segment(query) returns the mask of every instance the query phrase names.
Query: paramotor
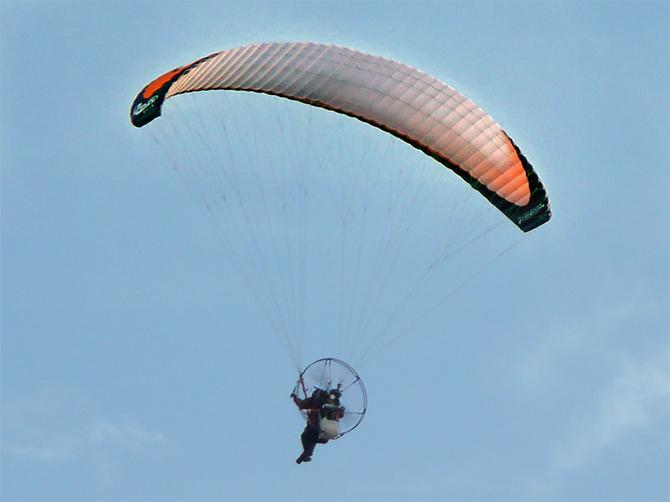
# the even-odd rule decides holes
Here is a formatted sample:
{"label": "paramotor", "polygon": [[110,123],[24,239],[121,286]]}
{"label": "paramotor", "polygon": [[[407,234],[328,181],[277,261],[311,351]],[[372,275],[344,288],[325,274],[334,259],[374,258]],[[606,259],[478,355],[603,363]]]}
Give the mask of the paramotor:
{"label": "paramotor", "polygon": [[[338,431],[328,439],[336,439],[350,432],[362,422],[367,410],[367,394],[361,378],[351,366],[341,360],[333,358],[322,358],[311,363],[301,372],[292,393],[302,398],[310,397],[315,391],[324,391],[328,393],[332,391],[340,391],[339,404],[343,410],[338,420]],[[308,419],[308,410],[299,410],[306,422]]]}

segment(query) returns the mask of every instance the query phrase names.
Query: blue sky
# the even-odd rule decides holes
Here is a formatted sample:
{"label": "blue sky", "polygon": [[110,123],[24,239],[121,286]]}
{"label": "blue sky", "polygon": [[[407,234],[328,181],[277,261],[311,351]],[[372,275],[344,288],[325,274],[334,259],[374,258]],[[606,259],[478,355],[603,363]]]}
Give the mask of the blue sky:
{"label": "blue sky", "polygon": [[[0,164],[2,168],[1,272],[2,384],[1,497],[7,500],[666,500],[670,499],[670,156],[666,142],[670,134],[670,5],[664,2],[530,3],[68,3],[4,2],[0,8]],[[470,97],[502,124],[527,155],[547,186],[555,218],[476,274],[458,292],[432,283],[424,294],[441,302],[428,316],[416,309],[411,331],[369,357],[359,370],[369,391],[370,410],[361,426],[340,441],[319,448],[311,465],[295,466],[302,424],[288,397],[296,375],[293,364],[260,314],[235,261],[223,253],[210,216],[172,171],[150,136],[129,126],[128,109],[136,93],[157,74],[212,52],[248,43],[277,40],[315,40],[348,46],[406,62],[438,77]],[[330,318],[314,299],[302,362],[326,355],[334,346]]]}

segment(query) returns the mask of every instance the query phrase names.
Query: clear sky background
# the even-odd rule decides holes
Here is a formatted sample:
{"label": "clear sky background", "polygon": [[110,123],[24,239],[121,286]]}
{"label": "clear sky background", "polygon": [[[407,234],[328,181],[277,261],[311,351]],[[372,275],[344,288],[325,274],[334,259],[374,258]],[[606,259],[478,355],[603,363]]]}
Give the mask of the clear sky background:
{"label": "clear sky background", "polygon": [[[670,169],[670,6],[667,2],[527,3],[247,3],[3,2],[0,8],[0,162],[2,173],[2,431],[1,498],[11,500],[670,500]],[[311,40],[345,45],[406,62],[448,82],[487,110],[521,146],[546,183],[555,217],[499,259],[392,346],[374,354],[360,370],[369,392],[370,410],[361,427],[338,442],[319,448],[311,465],[295,466],[302,424],[288,397],[296,372],[245,291],[244,282],[216,243],[207,213],[188,194],[148,136],[130,126],[127,111],[136,93],[157,74],[212,52],[248,43],[280,40]],[[328,334],[309,333],[311,341],[328,347]]]}

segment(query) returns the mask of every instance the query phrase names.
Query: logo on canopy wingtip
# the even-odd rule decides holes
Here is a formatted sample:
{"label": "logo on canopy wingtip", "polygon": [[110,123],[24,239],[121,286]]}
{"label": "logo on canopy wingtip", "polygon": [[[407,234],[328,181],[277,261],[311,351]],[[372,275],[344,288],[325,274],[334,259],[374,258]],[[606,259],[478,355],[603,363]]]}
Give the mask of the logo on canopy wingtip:
{"label": "logo on canopy wingtip", "polygon": [[545,209],[547,207],[543,202],[528,211],[522,215],[517,219],[517,224],[522,224],[535,216]]}
{"label": "logo on canopy wingtip", "polygon": [[138,103],[133,109],[133,116],[138,116],[144,113],[148,109],[152,107],[159,98],[159,95],[153,95],[152,97],[145,101]]}

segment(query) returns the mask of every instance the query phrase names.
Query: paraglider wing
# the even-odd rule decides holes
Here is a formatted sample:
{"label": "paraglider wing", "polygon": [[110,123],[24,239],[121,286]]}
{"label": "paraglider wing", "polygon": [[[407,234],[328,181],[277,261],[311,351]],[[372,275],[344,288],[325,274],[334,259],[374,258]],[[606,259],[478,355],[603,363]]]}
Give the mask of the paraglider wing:
{"label": "paraglider wing", "polygon": [[131,109],[131,122],[139,128],[159,116],[163,100],[179,94],[204,90],[222,89],[261,92],[299,101],[349,115],[371,124],[400,138],[431,156],[465,180],[524,231],[529,231],[550,220],[551,213],[546,192],[536,173],[515,144],[497,123],[474,103],[440,80],[402,63],[342,47],[315,43],[266,43],[236,48],[216,53],[162,75],[146,86],[136,98]]}

